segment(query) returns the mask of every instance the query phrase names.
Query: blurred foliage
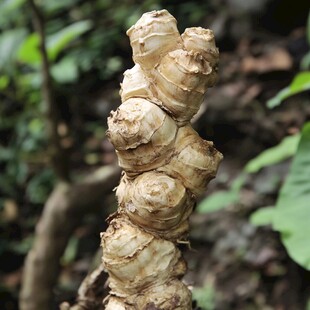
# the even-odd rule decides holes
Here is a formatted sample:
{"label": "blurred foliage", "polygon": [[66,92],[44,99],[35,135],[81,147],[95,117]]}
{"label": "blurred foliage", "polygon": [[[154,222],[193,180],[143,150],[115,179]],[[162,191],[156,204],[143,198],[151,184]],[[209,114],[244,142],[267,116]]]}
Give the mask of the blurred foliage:
{"label": "blurred foliage", "polygon": [[250,222],[256,226],[271,225],[273,229],[281,233],[281,238],[290,256],[294,260],[306,269],[310,270],[310,253],[306,236],[310,233],[309,228],[310,186],[309,178],[310,174],[310,121],[304,125],[302,133],[284,138],[277,146],[264,151],[246,165],[242,174],[232,182],[232,184],[228,190],[217,192],[203,200],[198,206],[198,212],[206,213],[215,211],[239,202],[240,192],[245,184],[246,178],[246,173],[256,173],[261,169],[268,166],[276,164],[294,155],[292,165],[284,184],[281,188],[279,194],[275,207],[266,207],[259,209],[251,215]]}
{"label": "blurred foliage", "polygon": [[[256,173],[265,167],[279,163],[284,160],[294,156],[291,168],[282,187],[280,189],[278,198],[275,207],[266,207],[259,209],[251,215],[250,219],[251,223],[257,226],[272,225],[273,229],[281,233],[281,238],[290,256],[294,260],[306,269],[310,271],[310,253],[306,236],[310,233],[309,229],[310,185],[309,177],[310,173],[310,121],[304,125],[301,133],[286,137],[277,145],[264,151],[245,165],[244,170],[232,183],[228,190],[219,191],[209,196],[200,202],[197,209],[199,212],[206,213],[216,211],[239,202],[240,192],[247,181],[246,174],[251,174]],[[280,91],[278,94],[267,102],[267,107],[272,108],[278,106],[286,99],[291,96],[310,90],[310,71],[305,71],[297,74],[289,86]],[[308,43],[310,46],[310,12],[307,24],[307,37]],[[310,65],[305,66],[307,57],[310,57],[309,53],[303,58],[301,66],[304,69]]]}
{"label": "blurred foliage", "polygon": [[265,150],[258,155],[247,163],[242,171],[239,176],[234,179],[228,189],[215,192],[204,199],[198,204],[197,211],[201,213],[207,213],[216,211],[224,208],[230,205],[238,203],[240,199],[240,192],[246,183],[249,174],[253,174],[258,172],[262,169],[269,166],[277,164],[287,159],[292,157],[296,152],[297,148],[300,138],[300,134],[296,134],[291,136],[285,137],[279,144],[275,146]]}

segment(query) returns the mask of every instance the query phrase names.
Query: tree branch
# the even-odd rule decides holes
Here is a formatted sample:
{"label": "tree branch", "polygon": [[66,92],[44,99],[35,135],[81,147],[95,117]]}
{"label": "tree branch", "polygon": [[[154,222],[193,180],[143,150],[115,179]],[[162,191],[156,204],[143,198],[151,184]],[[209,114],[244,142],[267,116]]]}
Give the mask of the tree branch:
{"label": "tree branch", "polygon": [[101,205],[107,194],[111,192],[118,182],[120,174],[120,169],[115,166],[107,166],[98,170],[84,181],[74,185],[70,185],[61,183],[56,187],[47,201],[41,218],[36,227],[36,238],[34,244],[25,261],[20,300],[20,310],[54,309],[53,298],[53,288],[57,280],[59,272],[59,261],[64,251],[68,241],[73,231],[79,224],[81,219],[85,214],[93,211],[96,206]]}
{"label": "tree branch", "polygon": [[59,180],[64,181],[69,181],[69,159],[67,153],[60,143],[61,138],[58,133],[58,126],[60,122],[60,114],[53,96],[52,83],[50,72],[50,66],[46,46],[46,39],[44,27],[44,19],[41,12],[33,0],[28,0],[33,17],[33,21],[34,27],[40,38],[40,51],[42,59],[41,63],[42,79],[41,91],[46,105],[46,111],[47,131],[49,143],[49,149],[51,164]]}

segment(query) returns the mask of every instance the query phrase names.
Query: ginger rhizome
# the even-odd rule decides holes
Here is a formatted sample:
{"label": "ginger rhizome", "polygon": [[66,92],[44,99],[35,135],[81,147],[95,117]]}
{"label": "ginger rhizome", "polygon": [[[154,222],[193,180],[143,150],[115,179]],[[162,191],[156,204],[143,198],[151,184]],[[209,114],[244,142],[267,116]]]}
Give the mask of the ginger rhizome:
{"label": "ginger rhizome", "polygon": [[190,121],[199,109],[207,89],[216,83],[219,53],[211,30],[200,28],[188,28],[180,36],[174,17],[165,10],[146,13],[127,31],[133,51],[134,67],[124,73],[124,78],[120,93],[123,104],[109,116],[107,135],[116,150],[120,165],[124,172],[116,193],[119,205],[117,212],[109,220],[109,226],[106,232],[102,233],[103,263],[109,275],[110,294],[105,302],[107,310],[156,309],[168,310],[191,309],[191,293],[181,280],[186,271],[186,264],[178,247],[179,242],[187,241],[189,226],[189,217],[194,207],[196,197],[204,192],[210,180],[215,177],[222,155],[215,148],[212,142],[203,140],[191,126]]}

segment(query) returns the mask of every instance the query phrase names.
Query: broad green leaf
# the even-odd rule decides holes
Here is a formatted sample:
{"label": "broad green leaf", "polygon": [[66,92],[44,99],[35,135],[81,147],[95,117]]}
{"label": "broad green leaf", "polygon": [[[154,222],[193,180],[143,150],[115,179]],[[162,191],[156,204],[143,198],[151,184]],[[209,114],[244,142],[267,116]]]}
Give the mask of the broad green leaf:
{"label": "broad green leaf", "polygon": [[266,150],[261,153],[256,157],[248,162],[244,170],[249,173],[255,173],[264,167],[276,164],[292,156],[296,153],[297,148],[300,138],[300,134],[296,134],[291,136],[286,137],[277,145]]}
{"label": "broad green leaf", "polygon": [[219,191],[209,196],[200,202],[197,208],[197,212],[200,213],[208,213],[212,212],[217,211],[230,205],[238,202],[240,197],[240,190],[242,187],[245,181],[245,175],[242,175],[237,178],[234,181],[231,186],[229,190],[225,191]]}
{"label": "broad green leaf", "polygon": [[48,55],[50,60],[55,60],[59,53],[72,41],[87,31],[92,27],[92,22],[88,20],[84,20],[86,21],[80,21],[70,25],[64,28],[58,32],[48,37],[47,42],[47,49]]}
{"label": "broad green leaf", "polygon": [[26,38],[20,47],[19,51],[18,52],[18,60],[21,62],[32,65],[35,64],[39,64],[41,60],[41,54],[39,49],[40,39],[37,33],[32,33]]}
{"label": "broad green leaf", "polygon": [[272,225],[275,212],[275,208],[274,206],[270,206],[268,207],[260,208],[251,215],[250,220],[250,221],[253,225],[258,226]]}
{"label": "broad green leaf", "polygon": [[52,76],[57,82],[62,83],[67,83],[74,82],[78,77],[78,69],[76,61],[72,58],[67,57],[63,59],[58,63],[52,66],[51,71]]}
{"label": "broad green leaf", "polygon": [[304,91],[309,90],[310,90],[310,71],[306,71],[300,73],[296,75],[291,84],[287,87],[281,90],[276,96],[269,100],[268,99],[267,105],[269,108],[273,108],[281,104],[281,102],[291,96]]}
{"label": "broad green leaf", "polygon": [[18,52],[20,46],[25,37],[26,37],[27,33],[26,29],[22,28],[18,28],[20,29],[7,30],[0,35],[0,71],[2,72],[3,70],[10,71],[13,63]]}
{"label": "broad green leaf", "polygon": [[303,128],[299,145],[290,170],[285,182],[280,191],[279,197],[276,204],[276,210],[273,223],[274,229],[279,231],[283,242],[290,256],[298,263],[306,269],[310,270],[310,247],[309,243],[310,229],[310,121]]}

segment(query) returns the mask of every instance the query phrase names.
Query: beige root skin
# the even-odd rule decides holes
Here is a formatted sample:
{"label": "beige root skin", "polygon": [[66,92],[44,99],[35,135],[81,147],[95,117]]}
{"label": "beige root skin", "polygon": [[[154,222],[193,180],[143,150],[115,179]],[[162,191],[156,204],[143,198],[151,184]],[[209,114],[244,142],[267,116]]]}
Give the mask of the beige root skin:
{"label": "beige root skin", "polygon": [[194,207],[196,197],[204,192],[210,180],[215,177],[222,155],[215,148],[212,142],[203,140],[193,129],[189,122],[198,111],[208,87],[212,87],[217,79],[218,54],[212,30],[200,28],[189,28],[180,36],[174,17],[164,10],[143,14],[139,21],[127,31],[133,51],[134,67],[124,73],[124,78],[120,92],[122,104],[108,119],[108,137],[114,146],[124,173],[116,192],[119,205],[117,213],[110,219],[109,228],[101,235],[103,252],[102,262],[109,275],[110,297],[104,302],[107,310],[162,310],[191,310],[191,293],[181,280],[186,271],[186,264],[178,247],[178,243],[186,243],[189,227],[189,217]]}

